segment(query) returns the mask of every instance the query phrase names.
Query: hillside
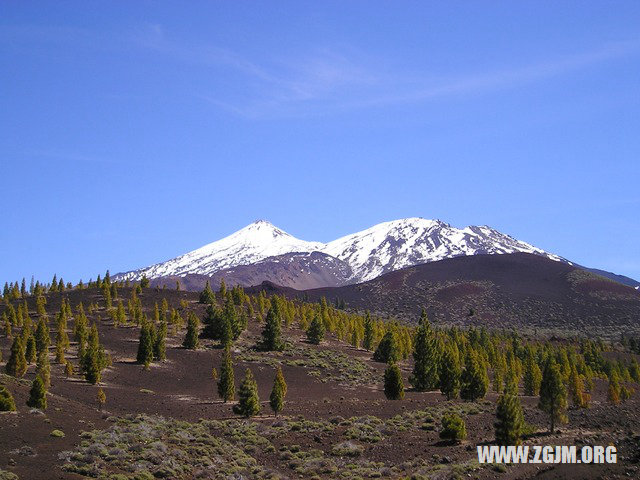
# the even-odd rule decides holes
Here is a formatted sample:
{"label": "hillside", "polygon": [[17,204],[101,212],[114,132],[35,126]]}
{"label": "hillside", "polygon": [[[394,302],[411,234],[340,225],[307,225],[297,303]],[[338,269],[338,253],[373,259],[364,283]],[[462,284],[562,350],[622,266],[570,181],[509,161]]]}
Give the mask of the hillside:
{"label": "hillside", "polygon": [[[638,448],[631,433],[640,427],[637,416],[638,395],[617,406],[606,401],[607,383],[599,377],[593,380],[590,409],[569,409],[569,424],[552,434],[547,434],[547,417],[537,407],[537,396],[520,395],[525,419],[530,426],[526,444],[615,444],[619,449],[618,465],[557,466],[520,465],[503,469],[477,463],[475,446],[493,443],[496,394],[493,389],[477,401],[448,400],[438,391],[419,392],[408,388],[412,362],[408,350],[399,363],[406,390],[403,400],[386,399],[382,379],[386,363],[373,361],[371,352],[344,341],[357,318],[330,307],[327,313],[335,324],[320,345],[309,344],[303,329],[309,312],[322,312],[321,305],[296,302],[285,307],[293,315],[282,322],[283,352],[257,349],[265,321],[263,296],[246,296],[238,308],[249,315],[247,327],[231,347],[237,389],[247,368],[256,379],[262,412],[248,420],[231,413],[238,397],[227,402],[219,400],[211,369],[221,367],[223,351],[218,341],[202,338],[196,350],[183,349],[184,321],[190,311],[203,319],[206,306],[198,302],[198,293],[146,287],[135,297],[131,288],[120,286],[115,303],[138,297],[143,314],[153,319],[155,306],[166,300],[169,309],[175,309],[184,320],[170,323],[166,340],[167,358],[144,367],[135,361],[141,331],[130,314],[123,324],[116,325],[107,312],[105,292],[95,288],[46,293],[46,318],[58,318],[63,299],[68,299],[73,315],[68,317],[67,334],[72,338],[65,355],[76,371],[69,377],[55,360],[56,324],[50,320],[51,385],[45,410],[26,407],[36,367],[32,363],[23,378],[0,374],[0,382],[14,397],[18,412],[0,414],[0,477],[35,480],[97,478],[137,480],[156,478],[248,479],[339,478],[457,478],[462,475],[484,480],[529,478],[537,473],[541,478],[585,478],[586,474],[618,479],[637,473]],[[100,341],[111,361],[97,386],[82,377],[74,333],[79,303],[84,303],[91,324],[96,323]],[[466,421],[467,437],[460,443],[442,441],[439,436],[443,416],[454,412]],[[288,387],[284,408],[277,419],[271,413],[268,400],[277,367],[282,368]],[[0,350],[6,362],[13,338],[0,333]],[[35,297],[25,298],[34,326],[39,320]],[[514,346],[510,336],[492,338],[507,352]],[[96,398],[99,387],[107,394],[104,407],[99,406]],[[379,342],[385,326],[376,320],[375,343]],[[602,352],[609,357],[629,359],[625,352]],[[458,334],[461,345],[469,343],[470,336]],[[220,293],[213,300],[218,308],[222,306]],[[13,337],[21,334],[20,327],[13,327]],[[13,306],[25,304],[23,299],[12,301]],[[549,348],[564,348],[550,343]],[[5,303],[0,312],[8,312]]]}
{"label": "hillside", "polygon": [[426,307],[433,322],[451,325],[484,325],[497,328],[517,328],[555,330],[567,333],[587,333],[618,337],[621,331],[634,331],[640,329],[640,291],[562,262],[553,261],[537,255],[517,253],[505,255],[480,255],[459,257],[402,269],[361,284],[308,290],[303,293],[270,286],[257,287],[284,292],[288,295],[316,299],[324,297],[333,302],[337,299],[345,302],[347,308],[359,310],[368,309],[380,315],[412,320],[422,306]]}

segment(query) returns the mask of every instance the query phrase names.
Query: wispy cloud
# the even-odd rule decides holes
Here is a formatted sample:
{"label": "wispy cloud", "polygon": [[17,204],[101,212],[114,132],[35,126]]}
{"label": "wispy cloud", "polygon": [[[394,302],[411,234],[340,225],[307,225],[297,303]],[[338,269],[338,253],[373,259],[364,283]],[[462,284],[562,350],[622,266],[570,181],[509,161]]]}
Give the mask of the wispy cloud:
{"label": "wispy cloud", "polygon": [[552,59],[547,61],[509,67],[487,72],[479,72],[439,78],[433,76],[423,79],[410,75],[380,73],[386,70],[350,57],[326,50],[295,61],[290,61],[280,68],[251,64],[251,68],[244,67],[250,62],[236,60],[232,66],[240,65],[247,76],[246,93],[240,101],[231,101],[206,92],[199,97],[234,114],[251,118],[278,116],[310,115],[378,107],[400,105],[458,96],[485,94],[519,87],[583,70],[606,62],[640,53],[640,41],[611,44],[589,51]]}
{"label": "wispy cloud", "polygon": [[109,43],[115,48],[135,48],[147,54],[153,53],[180,64],[203,68],[194,75],[216,74],[218,83],[208,91],[204,89],[190,93],[201,99],[234,115],[247,118],[310,116],[343,112],[352,110],[426,102],[443,98],[485,94],[510,89],[576,72],[611,61],[640,54],[640,40],[610,43],[585,51],[517,65],[510,65],[490,71],[467,72],[457,76],[443,75],[431,71],[429,77],[413,74],[411,66],[394,64],[391,59],[376,58],[345,45],[310,49],[304,54],[283,58],[276,55],[263,55],[258,58],[216,45],[192,44],[173,37],[159,24],[147,24],[132,32],[103,33],[97,34],[83,30],[53,27],[0,27],[0,38],[30,38],[51,41],[55,38],[66,40],[73,38],[74,44],[83,43],[87,46]]}

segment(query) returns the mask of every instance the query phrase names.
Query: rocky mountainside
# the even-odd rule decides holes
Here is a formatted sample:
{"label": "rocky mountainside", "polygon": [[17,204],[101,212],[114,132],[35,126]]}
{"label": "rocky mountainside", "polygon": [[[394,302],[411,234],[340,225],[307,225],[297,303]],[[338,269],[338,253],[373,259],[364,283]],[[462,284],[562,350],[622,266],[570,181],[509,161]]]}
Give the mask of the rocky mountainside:
{"label": "rocky mountainside", "polygon": [[267,283],[246,290],[255,293],[261,289],[271,293],[281,293],[293,298],[304,298],[315,301],[323,297],[333,303],[344,304],[348,310],[369,310],[378,316],[416,322],[422,307],[426,307],[430,318],[436,324],[467,326],[482,325],[497,328],[517,328],[522,332],[548,330],[550,334],[559,333],[581,335],[585,333],[618,339],[621,331],[637,334],[640,330],[640,291],[565,262],[552,261],[539,255],[515,253],[502,255],[478,255],[457,257],[410,267],[388,273],[369,281],[358,284],[314,289],[302,292]]}
{"label": "rocky mountainside", "polygon": [[409,218],[378,224],[368,229],[325,243],[300,240],[264,220],[257,221],[227,237],[170,260],[144,268],[116,275],[117,279],[139,280],[144,275],[152,279],[170,279],[189,276],[224,277],[243,285],[253,285],[266,281],[281,281],[281,285],[300,289],[358,283],[373,279],[385,273],[411,266],[459,256],[486,254],[531,253],[562,262],[566,260],[486,226],[471,226],[459,229],[439,220],[431,220],[420,218]]}

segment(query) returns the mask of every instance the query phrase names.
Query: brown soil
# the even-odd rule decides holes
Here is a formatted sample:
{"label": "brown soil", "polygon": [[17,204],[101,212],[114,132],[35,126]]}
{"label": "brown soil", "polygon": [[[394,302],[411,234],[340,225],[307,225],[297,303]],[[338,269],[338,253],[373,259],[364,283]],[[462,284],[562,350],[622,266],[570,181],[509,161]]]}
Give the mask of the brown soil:
{"label": "brown soil", "polygon": [[[52,383],[46,413],[34,413],[25,405],[34,371],[31,365],[22,382],[3,375],[0,379],[15,396],[18,414],[0,414],[0,469],[13,472],[23,479],[63,479],[84,478],[61,470],[60,452],[72,449],[81,442],[80,433],[86,430],[109,428],[108,417],[137,413],[155,414],[195,422],[201,419],[234,419],[230,406],[218,400],[211,369],[220,365],[221,351],[214,342],[204,340],[201,349],[192,352],[181,347],[184,330],[169,337],[166,362],[156,363],[148,370],[134,363],[139,332],[137,327],[114,327],[102,309],[91,319],[98,322],[101,341],[113,358],[113,365],[104,372],[101,386],[107,395],[105,412],[97,410],[96,395],[98,386],[90,385],[79,377],[65,380],[61,365],[52,364]],[[614,407],[606,403],[606,386],[597,381],[590,410],[570,410],[570,422],[554,435],[545,435],[546,417],[536,408],[537,398],[522,397],[526,419],[541,432],[526,443],[547,445],[588,443],[606,445],[611,442],[619,447],[618,465],[532,465],[510,466],[502,474],[487,466],[463,473],[471,478],[608,478],[638,478],[639,439],[640,423],[638,393],[626,404]],[[337,371],[326,380],[324,371],[312,375],[313,368],[284,363],[283,372],[288,384],[287,402],[281,417],[291,419],[299,415],[313,421],[372,415],[384,420],[416,410],[449,405],[438,392],[419,393],[408,390],[403,401],[387,401],[380,388],[384,366],[371,361],[370,354],[329,338],[322,347],[302,344],[303,333],[294,328],[285,329],[285,337],[309,350],[329,350],[364,362],[377,373],[380,382],[358,386],[337,380]],[[492,442],[496,394],[491,393],[475,406],[478,412],[466,416],[468,439],[460,445],[443,444],[438,437],[439,424],[432,430],[413,429],[391,431],[378,443],[363,443],[363,458],[395,466],[420,459],[432,465],[450,466],[476,460],[476,445]],[[253,421],[271,425],[274,421],[267,404],[274,375],[274,367],[268,363],[245,362],[240,359],[259,336],[261,325],[252,321],[237,345],[235,372],[237,386],[246,368],[251,369],[258,383],[264,413]],[[344,440],[345,426],[338,426],[331,432],[292,432],[273,441],[276,450],[283,445],[298,445],[304,450],[313,448],[329,453],[334,445]],[[194,293],[146,289],[141,297],[146,309],[165,298],[177,308],[181,299],[189,302],[189,309],[201,315],[204,309]],[[276,471],[284,478],[300,478],[274,455],[257,453],[258,461]],[[102,298],[96,290],[66,292],[73,307],[82,299],[85,306]],[[51,316],[59,309],[61,294],[49,294],[47,309]],[[3,336],[0,340],[3,358],[8,359],[10,340]],[[66,436],[57,439],[49,434],[55,429],[62,430]],[[402,365],[406,382],[411,366],[407,363]],[[130,289],[119,289],[120,297],[129,298]],[[468,409],[474,405],[456,401],[453,405]],[[74,344],[68,357],[76,363]],[[32,319],[36,319],[35,305],[30,305]],[[293,355],[292,361],[305,358]],[[332,473],[324,478],[337,478]]]}

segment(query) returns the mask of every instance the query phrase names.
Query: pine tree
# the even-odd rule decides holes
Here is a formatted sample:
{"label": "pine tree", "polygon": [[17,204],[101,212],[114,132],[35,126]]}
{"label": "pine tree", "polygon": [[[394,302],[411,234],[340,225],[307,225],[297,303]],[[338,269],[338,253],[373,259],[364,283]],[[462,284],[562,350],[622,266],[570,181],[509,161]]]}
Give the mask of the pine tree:
{"label": "pine tree", "polygon": [[313,319],[306,331],[306,335],[309,342],[316,345],[320,344],[324,338],[325,334],[325,327],[319,315],[316,314]]}
{"label": "pine tree", "polygon": [[9,412],[16,411],[16,407],[14,399],[12,395],[8,389],[4,385],[0,385],[0,412]]}
{"label": "pine tree", "polygon": [[461,368],[456,351],[454,350],[453,346],[449,346],[444,349],[444,354],[442,358],[439,380],[439,386],[441,391],[447,398],[449,400],[457,398],[460,388]]}
{"label": "pine tree", "polygon": [[227,347],[224,351],[222,362],[220,369],[220,377],[217,384],[219,396],[222,398],[224,403],[233,399],[235,395],[234,373],[232,360],[230,351]]}
{"label": "pine tree", "polygon": [[587,404],[585,396],[589,395],[584,392],[584,386],[583,381],[581,377],[578,373],[576,368],[574,364],[571,369],[571,373],[569,377],[568,386],[568,390],[573,406],[580,408],[585,408]]}
{"label": "pine tree", "polygon": [[488,375],[485,367],[475,351],[471,350],[467,353],[465,364],[465,368],[461,376],[461,386],[460,395],[462,399],[467,400],[474,401],[485,396],[488,389]]}
{"label": "pine tree", "polygon": [[378,362],[387,363],[397,363],[400,358],[400,354],[395,333],[392,329],[389,329],[380,342],[373,356],[373,359]]}
{"label": "pine tree", "polygon": [[205,288],[200,294],[199,297],[199,302],[203,304],[211,304],[211,305],[215,304],[216,299],[215,296],[214,292],[212,291],[208,280],[207,280]]}
{"label": "pine tree", "polygon": [[142,326],[140,332],[138,350],[136,359],[138,363],[144,365],[147,369],[153,360],[154,354],[154,341],[150,323],[145,321]]}
{"label": "pine tree", "polygon": [[365,315],[364,326],[363,349],[370,351],[373,349],[374,339],[374,334],[373,323],[372,318],[368,310]]}
{"label": "pine tree", "polygon": [[45,385],[42,379],[38,376],[36,376],[32,383],[32,386],[30,392],[30,396],[27,402],[28,407],[36,408],[44,411],[47,407],[46,390]]}
{"label": "pine tree", "polygon": [[25,354],[28,364],[34,363],[37,359],[38,351],[37,353],[36,338],[32,335],[28,335],[26,342],[26,347]]}
{"label": "pine tree", "polygon": [[142,279],[140,281],[139,286],[142,288],[148,288],[150,284],[150,280],[145,276],[147,275],[143,275]]}
{"label": "pine tree", "polygon": [[360,339],[357,328],[354,328],[351,333],[351,342],[350,340],[351,345],[357,349],[360,347]]}
{"label": "pine tree", "polygon": [[189,349],[193,350],[198,348],[199,340],[199,321],[197,316],[193,312],[189,312],[188,317],[187,331],[183,343],[183,347]]}
{"label": "pine tree", "polygon": [[620,399],[623,403],[630,399],[634,393],[634,389],[624,384],[623,383],[620,387]]}
{"label": "pine tree", "polygon": [[12,325],[6,313],[7,312],[3,312],[1,317],[5,335],[8,339],[12,337]]}
{"label": "pine tree", "polygon": [[70,362],[72,361],[67,360],[65,364],[65,374],[66,378],[69,378],[73,376],[74,372],[74,368],[72,363]]}
{"label": "pine tree", "polygon": [[495,427],[496,443],[505,446],[512,445],[520,445],[521,439],[524,429],[524,420],[522,408],[518,396],[505,391],[498,400]]}
{"label": "pine tree", "polygon": [[103,348],[99,342],[99,336],[96,324],[94,323],[91,328],[88,335],[86,349],[80,363],[83,372],[86,380],[91,384],[95,384],[100,382],[102,370],[108,365],[109,360]]}
{"label": "pine tree", "polygon": [[69,345],[69,339],[65,327],[66,321],[59,321],[56,336],[56,362],[60,364],[65,364],[65,352]]}
{"label": "pine tree", "polygon": [[240,386],[238,394],[239,401],[233,408],[234,413],[248,418],[257,414],[260,412],[260,402],[259,400],[257,384],[250,369],[246,369],[245,376]]}
{"label": "pine tree", "polygon": [[538,395],[540,390],[540,386],[542,379],[542,373],[532,353],[527,358],[525,365],[524,376],[524,391],[525,395],[532,396]]}
{"label": "pine tree", "polygon": [[16,336],[13,341],[11,348],[10,356],[5,366],[6,373],[17,378],[21,378],[25,373],[27,369],[27,362],[25,356],[25,350],[21,336]]}
{"label": "pine tree", "polygon": [[45,389],[49,390],[51,381],[51,371],[49,359],[48,352],[44,351],[38,355],[38,360],[36,366],[36,375],[40,377],[44,383]]}
{"label": "pine tree", "polygon": [[287,387],[282,371],[280,367],[278,367],[274,381],[273,387],[270,396],[270,406],[276,417],[277,417],[279,412],[282,411],[284,404],[284,399],[286,395]]}
{"label": "pine tree", "polygon": [[223,324],[226,331],[222,334],[226,337],[231,334],[230,340],[224,339],[227,341],[235,341],[240,336],[246,325],[243,325],[239,318],[238,312],[237,312],[234,300],[230,292],[225,299],[224,305],[222,310]]}
{"label": "pine tree", "polygon": [[384,392],[387,399],[394,400],[400,400],[404,398],[404,385],[401,372],[397,364],[393,363],[394,364],[389,364],[384,373]]}
{"label": "pine tree", "polygon": [[121,325],[123,325],[127,323],[127,318],[122,300],[119,300],[115,316],[115,322],[114,322],[116,326]]}
{"label": "pine tree", "polygon": [[156,361],[165,361],[166,357],[166,347],[167,325],[163,320],[160,324],[154,339],[153,350],[153,355]]}
{"label": "pine tree", "polygon": [[50,338],[49,329],[43,317],[41,317],[38,323],[35,334],[37,352],[40,353],[48,348],[50,344]]}
{"label": "pine tree", "polygon": [[416,391],[425,391],[438,389],[439,383],[439,376],[438,369],[440,360],[439,355],[437,338],[432,330],[425,310],[423,309],[421,314],[421,318],[416,333],[413,352],[414,364],[413,372],[409,381]]}
{"label": "pine tree", "polygon": [[284,349],[284,345],[281,338],[281,324],[282,322],[281,315],[277,300],[274,296],[271,300],[271,306],[267,313],[265,325],[262,334],[262,348],[268,351],[280,351]]}
{"label": "pine tree", "polygon": [[106,395],[101,387],[100,389],[99,387],[96,398],[99,406],[99,410],[102,411],[104,406],[106,402]]}
{"label": "pine tree", "polygon": [[614,371],[610,376],[609,381],[607,395],[607,399],[610,403],[615,404],[620,404],[620,399],[621,391],[618,374]]}
{"label": "pine tree", "polygon": [[552,359],[548,359],[545,365],[540,390],[540,396],[538,408],[550,416],[550,432],[554,433],[556,423],[566,423],[567,419],[566,415],[567,403],[567,393],[562,378],[562,374],[558,365]]}
{"label": "pine tree", "polygon": [[225,331],[223,312],[214,304],[208,304],[206,308],[203,320],[205,326],[203,330],[203,336],[217,340],[221,340],[224,334],[224,329]]}

